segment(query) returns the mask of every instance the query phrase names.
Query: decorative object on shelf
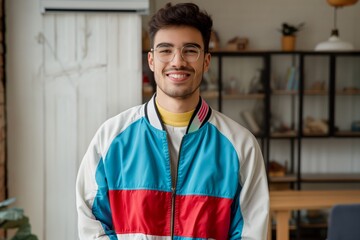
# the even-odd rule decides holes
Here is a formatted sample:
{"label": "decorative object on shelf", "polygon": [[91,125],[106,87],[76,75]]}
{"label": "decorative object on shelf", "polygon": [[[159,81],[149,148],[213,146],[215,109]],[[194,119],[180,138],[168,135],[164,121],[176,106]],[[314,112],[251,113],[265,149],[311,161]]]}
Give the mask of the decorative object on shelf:
{"label": "decorative object on shelf", "polygon": [[284,134],[282,135],[291,134],[295,134],[293,129],[292,129],[281,119],[282,117],[282,115],[277,115],[273,113],[271,113],[270,129],[273,135],[274,134]]}
{"label": "decorative object on shelf", "polygon": [[329,39],[316,45],[315,50],[318,51],[349,51],[354,50],[354,48],[352,44],[348,42],[341,40],[339,36],[339,31],[337,27],[337,12],[338,8],[355,4],[358,0],[327,0],[328,4],[334,7],[334,26],[331,32],[331,35]]}
{"label": "decorative object on shelf", "polygon": [[263,93],[264,91],[264,81],[265,83],[264,76],[264,70],[262,69],[257,69],[255,73],[250,82],[249,91],[249,93]]}
{"label": "decorative object on shelf", "polygon": [[327,87],[326,89],[326,85],[325,81],[317,81],[312,83],[310,88],[309,89],[309,90],[318,91],[326,91]]}
{"label": "decorative object on shelf", "polygon": [[286,35],[282,37],[282,50],[285,51],[293,51],[295,50],[296,42],[296,37],[292,35],[288,35],[287,37]]}
{"label": "decorative object on shelf", "polygon": [[226,50],[231,51],[237,51],[246,50],[248,46],[249,41],[248,38],[245,38],[235,37],[231,39],[230,39],[227,44],[226,46]]}
{"label": "decorative object on shelf", "polygon": [[282,26],[281,30],[280,30],[282,34],[282,50],[285,51],[294,51],[296,46],[296,33],[302,29],[305,23],[301,23],[297,25],[291,25],[287,23],[283,23]]}
{"label": "decorative object on shelf", "polygon": [[269,176],[272,177],[282,177],[286,175],[287,169],[286,163],[288,162],[285,162],[285,166],[273,160],[272,159],[269,163]]}
{"label": "decorative object on shelf", "polygon": [[298,90],[298,81],[299,83],[298,68],[296,66],[293,66],[289,67],[287,74],[286,86],[286,90]]}
{"label": "decorative object on shelf", "polygon": [[304,131],[303,129],[304,134],[312,135],[313,134],[327,134],[329,129],[328,122],[325,120],[321,120],[317,119],[316,121],[313,117],[307,117],[305,120],[305,124]]}
{"label": "decorative object on shelf", "polygon": [[219,50],[220,42],[220,40],[216,31],[213,30],[211,33],[209,45],[209,50],[211,51],[215,51]]}

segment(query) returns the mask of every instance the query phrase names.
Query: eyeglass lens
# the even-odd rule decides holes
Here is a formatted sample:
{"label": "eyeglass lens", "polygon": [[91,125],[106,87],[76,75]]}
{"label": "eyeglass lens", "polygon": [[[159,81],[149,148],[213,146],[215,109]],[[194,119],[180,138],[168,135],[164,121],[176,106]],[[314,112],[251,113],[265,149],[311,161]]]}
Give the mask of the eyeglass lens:
{"label": "eyeglass lens", "polygon": [[[170,62],[173,60],[176,54],[178,48],[173,47],[169,46],[160,46],[155,49],[157,56],[160,61],[165,63]],[[187,46],[183,46],[180,50],[181,55],[183,60],[187,62],[196,62],[198,59],[201,51],[197,46],[191,45],[185,45]]]}

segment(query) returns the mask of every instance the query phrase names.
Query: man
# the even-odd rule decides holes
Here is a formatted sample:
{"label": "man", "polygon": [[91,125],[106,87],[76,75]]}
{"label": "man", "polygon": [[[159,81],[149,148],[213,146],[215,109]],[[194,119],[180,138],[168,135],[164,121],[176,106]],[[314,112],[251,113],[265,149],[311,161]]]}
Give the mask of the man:
{"label": "man", "polygon": [[132,108],[105,122],[99,129],[86,152],[79,171],[77,182],[77,206],[79,218],[79,239],[144,239],[155,240],[176,239],[180,240],[191,239],[245,239],[262,240],[266,238],[268,219],[269,201],[268,190],[262,155],[256,140],[249,131],[210,107],[200,96],[199,88],[203,73],[208,70],[211,58],[208,47],[212,24],[211,18],[194,4],[184,3],[172,6],[168,4],[154,15],[150,21],[149,28],[152,49],[148,54],[148,63],[154,74],[157,86],[156,93],[150,101],[144,105]]}

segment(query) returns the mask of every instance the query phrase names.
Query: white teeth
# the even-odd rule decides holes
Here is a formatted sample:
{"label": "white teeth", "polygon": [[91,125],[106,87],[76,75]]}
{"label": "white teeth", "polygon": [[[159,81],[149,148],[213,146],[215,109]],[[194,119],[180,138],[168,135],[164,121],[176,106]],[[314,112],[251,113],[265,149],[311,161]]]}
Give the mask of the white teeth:
{"label": "white teeth", "polygon": [[184,74],[169,74],[168,76],[172,78],[181,79],[179,78],[184,78],[188,75]]}

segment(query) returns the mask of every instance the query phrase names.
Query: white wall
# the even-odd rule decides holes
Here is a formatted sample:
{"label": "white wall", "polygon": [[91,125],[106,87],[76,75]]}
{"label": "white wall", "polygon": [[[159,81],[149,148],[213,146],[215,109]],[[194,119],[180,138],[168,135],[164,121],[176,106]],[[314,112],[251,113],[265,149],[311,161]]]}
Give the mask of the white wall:
{"label": "white wall", "polygon": [[[38,0],[6,0],[7,30],[7,110],[8,132],[8,179],[10,196],[15,196],[18,200],[16,205],[24,208],[32,223],[34,232],[42,239],[76,239],[75,235],[76,221],[74,211],[74,179],[79,162],[95,130],[102,121],[120,111],[141,101],[141,79],[140,60],[122,55],[121,45],[132,56],[140,56],[140,40],[130,33],[130,29],[141,25],[138,21],[124,22],[114,15],[91,15],[41,16],[38,7]],[[332,25],[332,9],[327,5],[325,0],[271,0],[266,1],[254,0],[228,0],[224,1],[212,0],[193,1],[213,15],[214,27],[220,35],[222,46],[233,36],[249,36],[251,49],[265,49],[275,50],[280,48],[280,34],[277,30],[283,21],[293,23],[306,22],[305,29],[298,34],[298,49],[313,49],[315,44],[328,38]],[[360,50],[360,29],[356,24],[360,22],[360,3],[356,5],[339,10],[339,25],[342,38],[351,42]],[[152,0],[154,10],[164,5],[168,0]],[[143,21],[148,21],[146,16]]]}
{"label": "white wall", "polygon": [[35,234],[41,239],[61,240],[68,239],[77,239],[77,224],[75,204],[75,183],[78,166],[89,143],[99,125],[108,118],[130,107],[141,103],[141,16],[128,14],[81,13],[51,14],[41,15],[38,6],[38,0],[7,0],[7,90],[8,150],[8,171],[9,195],[18,199],[16,205],[23,208],[29,217]]}
{"label": "white wall", "polygon": [[[333,9],[325,0],[226,0],[222,1],[216,0],[191,0],[212,15],[214,22],[214,29],[218,32],[222,46],[225,46],[228,40],[236,36],[244,37],[248,37],[250,41],[249,48],[257,50],[280,50],[280,39],[281,35],[278,31],[284,21],[293,24],[305,22],[305,26],[303,30],[297,34],[297,49],[302,50],[313,50],[317,43],[327,40],[333,26]],[[356,49],[360,49],[360,29],[358,25],[360,21],[360,2],[355,5],[343,8],[338,10],[338,27],[340,31],[340,35],[342,39],[353,43]],[[154,11],[164,6],[169,0],[152,0]],[[190,2],[176,0],[171,3],[185,2]],[[145,24],[148,19],[144,19]]]}
{"label": "white wall", "polygon": [[7,54],[6,60],[7,80],[6,84],[7,106],[7,125],[8,129],[7,133],[8,149],[7,157],[8,165],[8,186],[10,196],[16,196],[17,200],[16,205],[20,207],[25,207],[25,214],[29,216],[34,230],[37,234],[42,235],[43,231],[45,209],[44,188],[44,157],[45,147],[44,130],[43,93],[40,81],[37,77],[41,63],[42,49],[38,44],[35,37],[41,29],[41,17],[34,1],[6,1],[6,18],[7,30],[6,34]]}

